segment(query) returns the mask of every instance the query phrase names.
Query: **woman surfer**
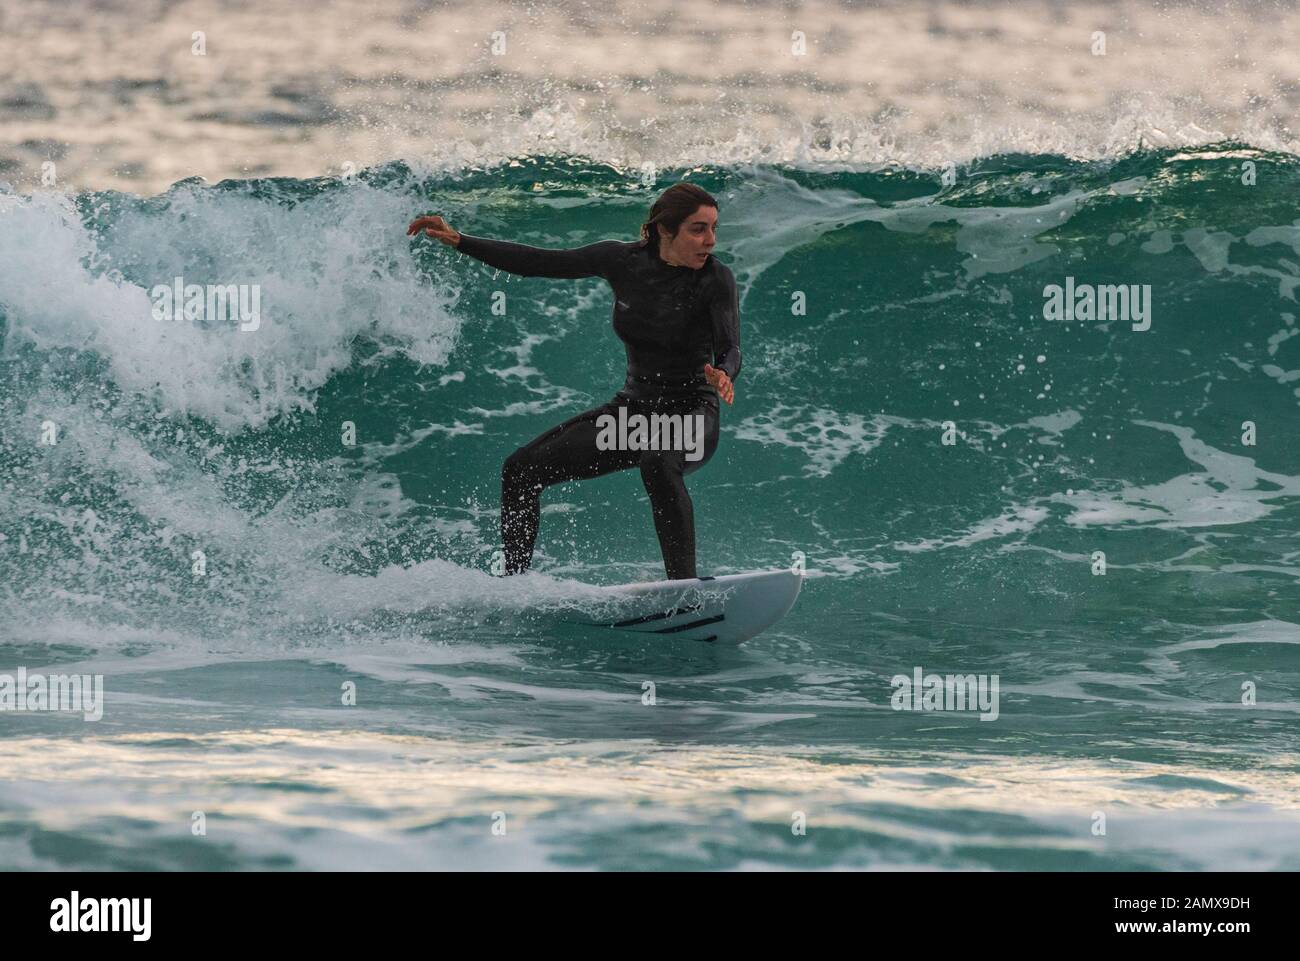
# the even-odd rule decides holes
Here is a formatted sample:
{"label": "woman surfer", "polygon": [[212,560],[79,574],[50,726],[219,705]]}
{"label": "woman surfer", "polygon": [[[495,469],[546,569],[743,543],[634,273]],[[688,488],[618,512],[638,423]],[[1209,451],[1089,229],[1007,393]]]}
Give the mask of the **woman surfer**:
{"label": "woman surfer", "polygon": [[[501,531],[507,574],[519,573],[529,567],[538,531],[541,492],[546,487],[638,466],[652,507],[654,522],[669,580],[697,577],[693,506],[682,478],[709,461],[719,440],[719,397],[731,404],[740,367],[737,290],[731,270],[714,258],[718,203],[697,185],[683,182],[670,187],[654,202],[637,243],[606,240],[573,249],[546,249],[461,234],[439,216],[421,216],[408,225],[408,236],[422,232],[491,266],[517,275],[571,279],[599,276],[609,281],[614,293],[613,328],[627,350],[627,382],[608,403],[579,414],[538,436],[506,458],[502,473]],[[703,425],[703,454],[689,459],[685,450],[609,449],[597,442],[602,415],[618,419],[621,406],[627,415],[679,414]]]}

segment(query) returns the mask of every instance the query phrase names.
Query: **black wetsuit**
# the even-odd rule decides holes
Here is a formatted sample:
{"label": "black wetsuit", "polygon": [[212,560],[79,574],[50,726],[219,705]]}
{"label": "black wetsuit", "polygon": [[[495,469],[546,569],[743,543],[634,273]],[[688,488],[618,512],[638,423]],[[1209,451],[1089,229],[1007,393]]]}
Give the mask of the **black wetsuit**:
{"label": "black wetsuit", "polygon": [[[613,327],[627,352],[627,380],[610,402],[574,416],[516,450],[503,465],[501,531],[508,575],[529,567],[537,534],[542,489],[551,485],[639,467],[651,505],[668,579],[696,578],[693,507],[682,478],[706,463],[716,449],[719,435],[719,397],[702,373],[706,363],[725,371],[734,382],[740,370],[737,290],[732,272],[710,255],[700,269],[670,265],[660,259],[656,246],[608,240],[573,249],[551,250],[461,234],[458,250],[497,268],[519,275],[571,279],[600,276],[614,289]],[[628,413],[702,415],[704,430],[703,458],[688,461],[683,450],[599,450],[597,418],[606,413],[617,418],[621,405]]]}

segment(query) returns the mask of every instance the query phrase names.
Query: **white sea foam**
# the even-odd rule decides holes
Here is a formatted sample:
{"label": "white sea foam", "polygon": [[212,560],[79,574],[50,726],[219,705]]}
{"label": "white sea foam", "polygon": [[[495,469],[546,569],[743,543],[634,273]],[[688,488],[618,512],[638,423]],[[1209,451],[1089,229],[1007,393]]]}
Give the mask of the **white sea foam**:
{"label": "white sea foam", "polygon": [[[114,383],[122,390],[153,399],[164,413],[193,413],[225,432],[261,427],[278,414],[313,409],[315,391],[352,363],[352,341],[362,335],[405,354],[418,363],[444,367],[458,337],[460,319],[453,310],[458,291],[422,285],[401,225],[411,210],[402,196],[357,184],[286,208],[233,193],[177,188],[166,211],[122,211],[113,222],[111,243],[100,243],[64,195],[42,192],[29,197],[0,194],[0,294],[9,317],[8,350],[28,341],[43,349],[92,349],[109,365]],[[240,331],[239,325],[154,319],[148,290],[178,274],[196,282],[261,284],[263,324],[256,331]]]}
{"label": "white sea foam", "polygon": [[[1050,500],[1069,505],[1074,511],[1064,519],[1073,526],[1145,525],[1174,529],[1249,523],[1280,509],[1288,499],[1300,495],[1300,478],[1262,469],[1251,456],[1218,449],[1197,438],[1191,427],[1137,419],[1137,425],[1173,435],[1187,460],[1201,467],[1200,471],[1180,474],[1165,481],[1147,485],[1124,485],[1115,491],[1085,491],[1053,494]],[[1262,487],[1261,482],[1276,486]]]}
{"label": "white sea foam", "polygon": [[907,422],[902,419],[888,416],[865,417],[860,414],[810,406],[776,403],[770,410],[747,417],[736,427],[735,434],[738,439],[793,448],[806,456],[808,461],[803,468],[805,475],[824,478],[853,454],[868,454],[881,443],[889,426]]}

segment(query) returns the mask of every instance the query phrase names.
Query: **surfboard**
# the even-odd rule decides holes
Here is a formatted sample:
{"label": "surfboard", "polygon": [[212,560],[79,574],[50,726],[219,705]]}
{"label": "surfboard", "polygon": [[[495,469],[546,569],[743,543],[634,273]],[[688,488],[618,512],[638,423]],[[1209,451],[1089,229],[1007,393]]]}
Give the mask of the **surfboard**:
{"label": "surfboard", "polygon": [[585,624],[647,635],[664,639],[726,644],[738,644],[759,634],[783,618],[793,606],[800,592],[804,575],[788,569],[600,587],[599,619],[592,619],[593,611],[568,619]]}

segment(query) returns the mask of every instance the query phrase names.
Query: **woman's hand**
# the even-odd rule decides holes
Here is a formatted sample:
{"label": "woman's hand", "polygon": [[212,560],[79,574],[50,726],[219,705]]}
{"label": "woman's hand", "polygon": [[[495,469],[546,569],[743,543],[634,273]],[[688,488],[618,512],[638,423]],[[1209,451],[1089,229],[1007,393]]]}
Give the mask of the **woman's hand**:
{"label": "woman's hand", "polygon": [[427,236],[432,237],[447,245],[458,246],[460,241],[460,234],[449,225],[440,215],[418,217],[408,225],[407,236],[413,236],[422,230]]}
{"label": "woman's hand", "polygon": [[706,364],[703,370],[704,375],[709,383],[717,389],[721,398],[729,404],[733,404],[734,394],[734,387],[729,376],[725,371]]}

